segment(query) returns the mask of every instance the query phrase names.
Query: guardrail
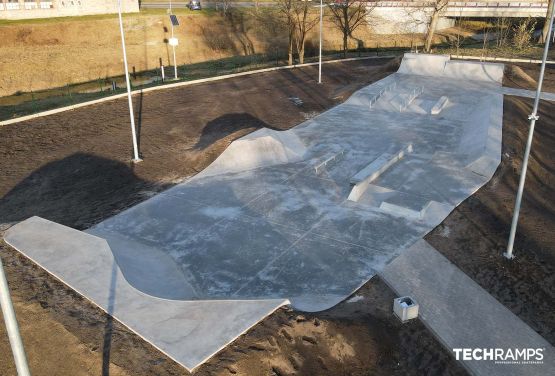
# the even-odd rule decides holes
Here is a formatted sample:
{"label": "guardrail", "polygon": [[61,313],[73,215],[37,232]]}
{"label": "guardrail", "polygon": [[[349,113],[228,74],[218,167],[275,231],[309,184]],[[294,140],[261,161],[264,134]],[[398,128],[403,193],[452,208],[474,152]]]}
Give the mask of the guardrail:
{"label": "guardrail", "polygon": [[[509,1],[499,2],[472,2],[457,1],[448,3],[448,8],[454,7],[459,8],[546,8],[547,10],[548,3],[543,1],[541,2],[513,2]],[[400,1],[380,1],[375,3],[375,7],[430,7],[435,6],[435,2],[419,1],[410,2]]]}

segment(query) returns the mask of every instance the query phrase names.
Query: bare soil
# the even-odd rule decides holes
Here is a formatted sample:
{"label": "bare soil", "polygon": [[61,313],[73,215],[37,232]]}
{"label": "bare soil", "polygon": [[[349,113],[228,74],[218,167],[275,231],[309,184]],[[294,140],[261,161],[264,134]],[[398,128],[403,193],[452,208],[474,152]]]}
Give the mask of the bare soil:
{"label": "bare soil", "polygon": [[[119,100],[0,128],[0,222],[5,227],[33,215],[38,215],[75,228],[84,229],[174,184],[204,168],[221,153],[232,140],[259,128],[288,129],[308,118],[341,102],[357,89],[383,77],[397,69],[398,61],[379,61],[368,60],[324,66],[324,85],[316,85],[317,67],[276,72],[147,94],[135,99],[136,116],[140,129],[140,144],[144,161],[136,165],[131,164],[131,143],[126,101]],[[356,293],[364,298],[315,314],[305,314],[285,308],[278,310],[196,371],[200,375],[369,375],[408,375],[412,374],[461,375],[466,373],[418,320],[402,326],[391,314],[393,293],[379,278],[374,278]],[[186,371],[85,299],[2,242],[0,250],[6,269],[33,375],[183,375]],[[0,324],[0,368],[5,375],[15,374],[4,326]],[[290,97],[299,97],[304,103],[296,107]]]}
{"label": "bare soil", "polygon": [[[536,90],[540,71],[540,64],[506,64],[505,73],[503,84],[505,86],[530,90]],[[544,81],[541,89],[548,92],[555,93],[555,65],[546,65],[546,69],[544,77]]]}

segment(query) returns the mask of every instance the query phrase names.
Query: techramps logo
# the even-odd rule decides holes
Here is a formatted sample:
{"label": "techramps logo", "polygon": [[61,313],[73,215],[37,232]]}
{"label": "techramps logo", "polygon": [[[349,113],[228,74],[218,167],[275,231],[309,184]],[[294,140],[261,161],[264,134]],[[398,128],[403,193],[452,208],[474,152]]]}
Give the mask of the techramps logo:
{"label": "techramps logo", "polygon": [[491,361],[497,364],[517,364],[521,365],[530,364],[543,364],[544,354],[545,348],[510,348],[506,349],[500,348],[453,348],[456,360],[469,361]]}

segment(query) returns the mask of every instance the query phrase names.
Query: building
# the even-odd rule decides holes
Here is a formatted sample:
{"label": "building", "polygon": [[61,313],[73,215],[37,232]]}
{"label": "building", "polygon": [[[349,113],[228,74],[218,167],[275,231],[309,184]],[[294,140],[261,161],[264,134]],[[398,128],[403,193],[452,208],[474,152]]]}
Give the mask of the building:
{"label": "building", "polygon": [[[118,0],[0,0],[0,19],[21,19],[44,18],[74,16],[118,13]],[[139,4],[138,0],[122,0],[122,11],[127,13],[139,11]]]}

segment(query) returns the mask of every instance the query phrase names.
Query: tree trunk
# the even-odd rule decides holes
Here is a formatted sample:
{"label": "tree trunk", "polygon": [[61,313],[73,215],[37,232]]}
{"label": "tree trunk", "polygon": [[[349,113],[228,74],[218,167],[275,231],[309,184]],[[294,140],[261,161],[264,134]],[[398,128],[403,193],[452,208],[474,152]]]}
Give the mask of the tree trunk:
{"label": "tree trunk", "polygon": [[547,36],[549,25],[551,13],[555,10],[555,0],[549,0],[548,9],[546,15],[545,22],[538,42],[543,44],[547,41],[548,35]]}
{"label": "tree trunk", "polygon": [[343,38],[343,57],[345,58],[347,57],[348,39],[348,35],[346,31],[344,31]]}
{"label": "tree trunk", "polygon": [[439,10],[435,9],[431,17],[429,26],[427,32],[425,44],[425,52],[430,53],[433,40],[433,39],[439,19]]}
{"label": "tree trunk", "polygon": [[347,6],[343,6],[343,27],[344,25],[343,32],[343,57],[345,58],[347,57],[348,41],[348,37],[350,33],[349,26],[349,17],[348,10]]}
{"label": "tree trunk", "polygon": [[304,39],[301,43],[300,47],[298,51],[299,61],[300,64],[303,64],[304,62],[304,56],[305,46],[305,42]]}
{"label": "tree trunk", "polygon": [[288,49],[288,65],[293,65],[293,46],[294,42],[293,38],[293,34],[290,30],[289,34]]}

